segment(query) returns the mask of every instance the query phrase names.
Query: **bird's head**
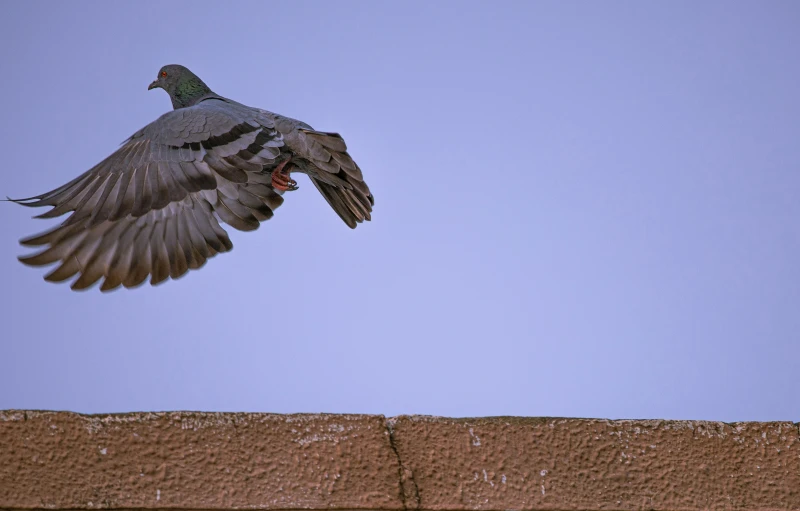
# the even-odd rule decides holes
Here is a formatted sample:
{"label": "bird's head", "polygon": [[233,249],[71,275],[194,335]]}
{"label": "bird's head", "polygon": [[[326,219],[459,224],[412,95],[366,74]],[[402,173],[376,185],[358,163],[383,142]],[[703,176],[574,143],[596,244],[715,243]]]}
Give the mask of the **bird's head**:
{"label": "bird's head", "polygon": [[166,65],[159,70],[157,77],[148,87],[148,91],[157,88],[161,88],[170,93],[176,89],[182,79],[187,75],[194,76],[192,72],[183,66],[177,65]]}
{"label": "bird's head", "polygon": [[148,91],[157,88],[163,88],[169,95],[175,108],[179,108],[192,105],[195,101],[212,92],[204,82],[187,68],[180,65],[173,64],[162,67],[159,71],[156,79],[148,87]]}

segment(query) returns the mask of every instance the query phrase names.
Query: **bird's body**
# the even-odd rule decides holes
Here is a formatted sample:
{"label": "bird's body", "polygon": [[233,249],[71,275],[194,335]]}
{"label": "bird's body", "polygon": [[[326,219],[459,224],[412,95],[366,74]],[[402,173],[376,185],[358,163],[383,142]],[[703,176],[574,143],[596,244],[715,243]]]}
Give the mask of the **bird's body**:
{"label": "bird's body", "polygon": [[249,107],[215,94],[187,68],[172,65],[163,67],[150,88],[164,88],[170,95],[175,108],[130,137],[117,151],[75,180],[42,195],[14,201],[27,206],[53,206],[41,218],[50,218],[72,213],[62,224],[47,232],[21,241],[22,245],[47,247],[42,252],[19,258],[24,263],[37,266],[61,263],[45,280],[60,282],[79,274],[72,289],[85,289],[104,277],[101,290],[138,286],[149,278],[152,285],[200,267],[215,254],[231,250],[232,245],[218,219],[240,230],[253,230],[273,215],[273,211],[283,203],[282,193],[296,188],[288,172],[305,172],[339,216],[351,228],[370,218],[374,200],[359,168],[347,153],[346,144],[338,134],[315,131],[303,122],[260,109]]}

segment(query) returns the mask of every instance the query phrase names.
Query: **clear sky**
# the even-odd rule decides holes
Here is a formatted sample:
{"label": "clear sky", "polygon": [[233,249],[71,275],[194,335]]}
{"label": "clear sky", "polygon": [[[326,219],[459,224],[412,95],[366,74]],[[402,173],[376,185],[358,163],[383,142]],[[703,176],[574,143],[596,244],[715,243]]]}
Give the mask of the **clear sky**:
{"label": "clear sky", "polygon": [[800,3],[793,1],[556,2],[95,2],[7,2],[0,20],[0,92],[3,96],[1,195],[28,197],[64,184],[112,152],[124,139],[171,107],[165,92],[145,90],[163,64],[186,64],[220,94],[343,134],[377,199],[372,222],[349,230],[304,176],[274,218],[250,234],[229,229],[235,249],[176,282],[104,295],[96,289],[80,293],[41,280],[47,269],[29,269],[16,261],[19,239],[54,224],[29,218],[40,211],[0,202],[0,321],[0,407],[106,413],[139,410],[408,413],[460,416],[506,415],[734,420],[800,420]]}

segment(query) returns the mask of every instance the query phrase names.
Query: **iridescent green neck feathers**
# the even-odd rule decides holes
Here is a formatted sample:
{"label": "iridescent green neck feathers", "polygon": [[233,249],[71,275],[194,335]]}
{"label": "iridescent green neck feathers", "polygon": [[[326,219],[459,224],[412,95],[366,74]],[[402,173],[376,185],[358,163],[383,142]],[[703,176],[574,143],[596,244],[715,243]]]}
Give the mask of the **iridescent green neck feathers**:
{"label": "iridescent green neck feathers", "polygon": [[167,91],[170,95],[174,109],[177,109],[192,106],[208,95],[213,94],[211,90],[204,82],[194,75],[189,76],[182,76],[177,82],[173,90]]}

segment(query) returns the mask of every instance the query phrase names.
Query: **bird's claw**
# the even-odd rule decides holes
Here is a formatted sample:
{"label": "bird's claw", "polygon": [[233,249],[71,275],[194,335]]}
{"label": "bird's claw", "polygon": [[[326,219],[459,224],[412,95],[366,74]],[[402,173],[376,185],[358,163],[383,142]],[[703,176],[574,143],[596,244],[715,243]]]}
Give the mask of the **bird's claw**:
{"label": "bird's claw", "polygon": [[272,172],[272,187],[278,190],[283,191],[293,191],[298,189],[297,182],[286,175],[280,172]]}
{"label": "bird's claw", "polygon": [[292,179],[279,176],[284,179],[278,179],[273,173],[272,183],[272,187],[278,190],[283,191],[296,191],[299,187],[296,181]]}
{"label": "bird's claw", "polygon": [[282,162],[273,170],[271,178],[272,182],[272,187],[281,191],[294,191],[299,188],[296,181],[289,177],[291,171],[289,170],[291,166],[290,164],[291,157],[290,157]]}

